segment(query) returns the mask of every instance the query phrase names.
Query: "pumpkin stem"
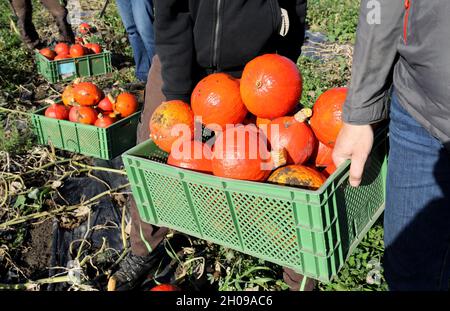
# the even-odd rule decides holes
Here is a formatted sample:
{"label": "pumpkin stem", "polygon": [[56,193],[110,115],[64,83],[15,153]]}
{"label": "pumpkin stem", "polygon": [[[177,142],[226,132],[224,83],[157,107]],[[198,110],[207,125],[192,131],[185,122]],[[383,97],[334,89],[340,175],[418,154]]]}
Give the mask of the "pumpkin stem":
{"label": "pumpkin stem", "polygon": [[73,80],[73,85],[77,84],[81,82],[81,78],[79,77]]}
{"label": "pumpkin stem", "polygon": [[302,123],[306,121],[306,120],[312,116],[312,109],[308,108],[304,108],[302,109],[294,115],[294,119],[298,122]]}
{"label": "pumpkin stem", "polygon": [[287,152],[285,148],[281,148],[283,149],[275,150],[274,150],[270,152],[272,160],[273,165],[273,169],[276,169],[282,166],[286,165],[287,161]]}
{"label": "pumpkin stem", "polygon": [[257,90],[258,89],[260,89],[261,88],[263,84],[261,80],[258,80],[256,83]]}
{"label": "pumpkin stem", "polygon": [[112,104],[116,103],[115,102],[115,100],[113,96],[109,93],[107,96],[107,97]]}

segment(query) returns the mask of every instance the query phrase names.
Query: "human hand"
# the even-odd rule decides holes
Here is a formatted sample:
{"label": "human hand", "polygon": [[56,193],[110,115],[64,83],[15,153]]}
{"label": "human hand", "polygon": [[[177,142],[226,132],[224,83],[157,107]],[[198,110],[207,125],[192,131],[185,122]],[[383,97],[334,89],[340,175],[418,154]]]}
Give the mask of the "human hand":
{"label": "human hand", "polygon": [[344,123],[344,124],[337,138],[332,157],[334,162],[337,167],[347,160],[351,160],[350,173],[349,181],[351,186],[358,187],[361,182],[365,164],[373,146],[374,136],[373,130],[371,125],[353,125]]}

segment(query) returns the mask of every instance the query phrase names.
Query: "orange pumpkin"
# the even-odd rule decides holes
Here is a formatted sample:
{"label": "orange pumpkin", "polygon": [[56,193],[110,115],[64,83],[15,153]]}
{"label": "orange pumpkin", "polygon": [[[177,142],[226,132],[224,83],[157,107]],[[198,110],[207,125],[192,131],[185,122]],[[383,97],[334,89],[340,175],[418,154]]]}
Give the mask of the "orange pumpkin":
{"label": "orange pumpkin", "polygon": [[55,56],[54,60],[58,60],[71,58],[72,57],[68,54],[59,54]]}
{"label": "orange pumpkin", "polygon": [[322,174],[328,178],[330,176],[335,172],[337,168],[336,167],[334,163],[332,163],[326,167],[322,172]]}
{"label": "orange pumpkin", "polygon": [[315,150],[311,158],[312,158],[316,167],[327,167],[333,163],[332,155],[333,149],[334,148],[331,148],[319,141],[319,142],[316,146]]}
{"label": "orange pumpkin", "polygon": [[113,110],[123,118],[127,117],[131,115],[137,111],[138,107],[138,103],[137,99],[134,95],[130,93],[125,92],[120,94],[119,94],[114,103],[113,104]]}
{"label": "orange pumpkin", "polygon": [[[174,100],[172,101],[163,102],[154,112],[151,117],[149,125],[150,131],[150,138],[163,150],[170,153],[172,148],[172,144],[176,141],[191,141],[194,137],[194,115],[188,104],[179,100]],[[175,133],[172,130],[179,125],[179,129],[184,131],[179,131]]]}
{"label": "orange pumpkin", "polygon": [[261,128],[264,125],[268,126],[271,122],[271,120],[269,119],[261,118],[257,117],[256,121],[256,125]]}
{"label": "orange pumpkin", "polygon": [[98,104],[97,108],[102,111],[105,112],[113,111],[113,106],[110,97],[110,95],[106,96],[105,96]]}
{"label": "orange pumpkin", "polygon": [[206,144],[202,143],[198,141],[189,141],[191,142],[184,141],[178,146],[173,145],[172,149],[167,161],[167,164],[187,169],[196,171],[201,172],[212,173],[212,152],[210,147]]}
{"label": "orange pumpkin", "polygon": [[201,116],[203,124],[212,129],[209,125],[218,124],[223,130],[227,124],[237,124],[242,122],[248,114],[240,95],[239,80],[225,73],[216,73],[208,76],[201,80],[194,89],[191,98],[192,109],[195,116]]}
{"label": "orange pumpkin", "polygon": [[270,173],[274,168],[285,164],[279,163],[278,159],[273,159],[271,154],[268,150],[264,134],[254,125],[242,125],[231,128],[228,128],[219,134],[214,145],[212,165],[214,175],[222,177],[244,180],[257,181],[262,181],[266,180]]}
{"label": "orange pumpkin", "polygon": [[70,53],[71,57],[80,57],[85,55],[86,53],[86,51],[84,47],[80,44],[75,44],[70,47]]}
{"label": "orange pumpkin", "polygon": [[90,32],[93,32],[94,30],[94,28],[90,25],[87,23],[84,22],[79,25],[78,29],[81,34],[86,34]]}
{"label": "orange pumpkin", "polygon": [[282,185],[293,186],[307,189],[312,190],[317,190],[325,182],[326,178],[321,173],[314,169],[310,167],[299,165],[289,165],[280,168],[273,172],[267,181],[270,183]]}
{"label": "orange pumpkin", "polygon": [[62,42],[55,45],[54,50],[57,54],[69,54],[70,52],[70,46],[67,44]]}
{"label": "orange pumpkin", "polygon": [[101,53],[102,51],[102,49],[100,45],[96,43],[88,43],[83,46],[91,52],[95,54]]}
{"label": "orange pumpkin", "polygon": [[337,137],[342,127],[342,109],[347,96],[348,90],[347,88],[333,88],[320,95],[313,107],[313,114],[310,120],[310,124],[317,138],[323,143],[329,147],[333,148]]}
{"label": "orange pumpkin", "polygon": [[74,96],[74,100],[79,104],[83,106],[93,106],[97,104],[103,96],[102,91],[94,84],[90,82],[82,82],[74,84],[73,88]]}
{"label": "orange pumpkin", "polygon": [[260,118],[272,119],[283,116],[292,112],[300,99],[302,91],[302,77],[295,63],[285,57],[275,54],[265,54],[254,59],[246,64],[242,76],[240,90],[243,102],[249,111]]}
{"label": "orange pumpkin", "polygon": [[44,48],[40,50],[39,53],[45,57],[50,60],[53,60],[55,58],[56,54],[54,51],[49,48]]}
{"label": "orange pumpkin", "polygon": [[74,94],[74,90],[72,85],[68,85],[64,90],[62,94],[62,100],[64,104],[64,105],[69,106],[73,105],[75,101]]}
{"label": "orange pumpkin", "polygon": [[90,107],[82,106],[74,106],[70,109],[69,116],[69,120],[73,122],[92,125],[96,123],[98,113],[96,110]]}
{"label": "orange pumpkin", "polygon": [[293,117],[283,117],[277,118],[270,123],[267,129],[267,137],[271,145],[272,150],[280,150],[285,149],[287,152],[287,163],[294,164],[304,164],[312,155],[317,142],[313,132],[309,126],[304,122],[307,116],[304,116],[302,110]]}
{"label": "orange pumpkin", "polygon": [[180,291],[182,290],[178,287],[174,285],[170,284],[160,284],[150,289],[150,291]]}

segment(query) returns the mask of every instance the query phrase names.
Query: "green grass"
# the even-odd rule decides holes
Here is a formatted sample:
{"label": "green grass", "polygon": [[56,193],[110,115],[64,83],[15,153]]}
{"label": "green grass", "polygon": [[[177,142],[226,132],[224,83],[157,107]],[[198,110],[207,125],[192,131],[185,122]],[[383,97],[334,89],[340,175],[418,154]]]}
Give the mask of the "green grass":
{"label": "green grass", "polygon": [[311,31],[318,31],[326,33],[330,41],[337,41],[341,43],[354,41],[356,29],[358,21],[359,9],[360,0],[308,0],[308,21]]}

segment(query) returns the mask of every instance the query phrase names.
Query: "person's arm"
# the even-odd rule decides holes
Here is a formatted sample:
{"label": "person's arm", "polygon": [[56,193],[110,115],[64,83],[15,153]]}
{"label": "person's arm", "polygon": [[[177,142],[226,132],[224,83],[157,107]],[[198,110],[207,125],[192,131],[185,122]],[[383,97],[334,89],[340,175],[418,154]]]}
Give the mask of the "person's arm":
{"label": "person's arm", "polygon": [[161,71],[163,82],[163,86],[162,90],[167,100],[183,100],[189,103],[192,89],[194,83],[193,78],[194,54],[192,22],[189,10],[189,1],[183,0],[154,0],[155,10],[155,20],[154,24],[156,52],[160,59],[162,68]]}
{"label": "person's arm", "polygon": [[281,55],[287,57],[296,63],[300,55],[302,46],[304,42],[306,23],[307,4],[307,0],[279,0],[280,7],[285,9],[288,13],[289,19],[289,30],[284,37],[280,36],[279,39],[277,52]]}
{"label": "person's arm", "polygon": [[396,0],[362,0],[361,5],[360,16],[353,59],[351,86],[343,110],[343,117],[344,125],[338,137],[333,153],[333,159],[337,167],[350,158],[351,162],[349,182],[353,186],[357,186],[361,183],[364,167],[373,145],[373,130],[370,124],[383,120],[387,115],[386,102],[392,83],[392,72],[398,56],[397,47],[402,37],[403,20],[405,10],[404,1]]}

